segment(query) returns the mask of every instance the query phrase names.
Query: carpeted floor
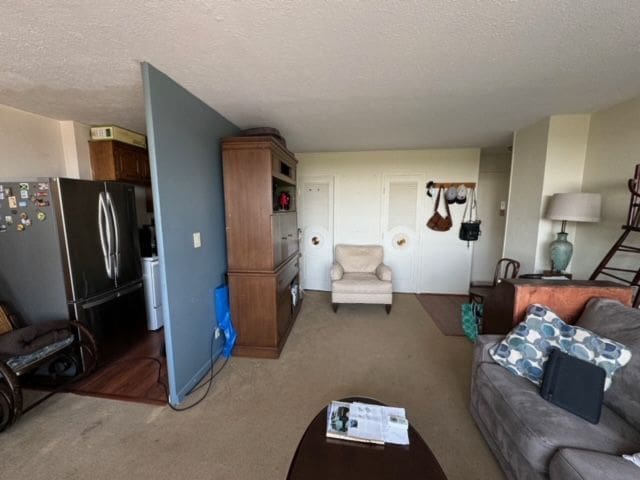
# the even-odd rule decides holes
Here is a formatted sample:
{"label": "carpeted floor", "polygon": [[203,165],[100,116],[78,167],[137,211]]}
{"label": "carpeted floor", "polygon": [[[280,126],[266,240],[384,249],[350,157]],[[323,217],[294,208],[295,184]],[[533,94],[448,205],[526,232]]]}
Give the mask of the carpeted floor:
{"label": "carpeted floor", "polygon": [[442,333],[448,336],[464,336],[461,322],[462,316],[462,304],[468,302],[468,295],[429,294],[415,294],[424,309]]}
{"label": "carpeted floor", "polygon": [[429,318],[414,295],[395,295],[392,313],[388,316],[380,305],[345,305],[333,314],[328,294],[311,292],[307,295],[302,311],[279,360],[232,359],[220,375],[208,398],[197,408],[178,414],[168,408],[65,394],[58,395],[26,415],[11,429],[0,436],[0,471],[3,479],[173,479],[284,479],[294,451],[309,422],[330,400],[355,395],[371,396],[389,404],[406,407],[409,420],[421,434],[439,460],[449,479],[502,479],[502,474],[468,413],[469,381],[472,346],[464,337],[444,337]]}

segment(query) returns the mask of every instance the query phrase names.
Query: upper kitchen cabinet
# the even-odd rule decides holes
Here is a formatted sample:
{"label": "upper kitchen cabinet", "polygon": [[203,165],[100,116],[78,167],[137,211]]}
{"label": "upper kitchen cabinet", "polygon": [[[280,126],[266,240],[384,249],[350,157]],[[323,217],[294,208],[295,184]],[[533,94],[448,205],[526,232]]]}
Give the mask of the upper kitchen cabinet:
{"label": "upper kitchen cabinet", "polygon": [[150,178],[149,159],[147,149],[115,140],[99,140],[89,142],[90,148],[92,172],[94,180],[113,180],[149,186],[151,182]]}

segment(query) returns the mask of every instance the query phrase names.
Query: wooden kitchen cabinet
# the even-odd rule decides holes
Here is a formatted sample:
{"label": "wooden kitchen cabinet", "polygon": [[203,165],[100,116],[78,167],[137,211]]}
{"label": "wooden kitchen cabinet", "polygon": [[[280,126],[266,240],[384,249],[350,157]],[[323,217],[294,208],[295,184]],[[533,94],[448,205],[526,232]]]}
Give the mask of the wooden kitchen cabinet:
{"label": "wooden kitchen cabinet", "polygon": [[[238,338],[233,355],[275,358],[279,356],[300,308],[298,224],[295,208],[297,159],[284,146],[270,137],[234,137],[223,140],[223,170],[224,184],[229,286],[232,319],[238,332]],[[278,197],[284,190],[290,197],[289,210],[279,208]]]}
{"label": "wooden kitchen cabinet", "polygon": [[150,177],[150,173],[148,151],[144,148],[113,140],[101,140],[99,141],[89,141],[92,171],[94,180],[109,180],[120,181],[148,186],[151,182]]}

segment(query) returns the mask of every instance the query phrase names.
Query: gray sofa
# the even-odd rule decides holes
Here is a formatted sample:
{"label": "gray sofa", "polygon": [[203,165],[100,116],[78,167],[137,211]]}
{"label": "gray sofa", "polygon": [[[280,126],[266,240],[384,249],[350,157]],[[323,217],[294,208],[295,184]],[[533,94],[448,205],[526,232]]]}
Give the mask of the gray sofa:
{"label": "gray sofa", "polygon": [[480,335],[475,346],[472,373],[470,410],[475,421],[508,478],[521,480],[538,479],[569,480],[640,479],[640,468],[620,456],[640,452],[640,311],[623,305],[617,301],[599,298],[590,300],[576,324],[600,335],[622,343],[632,351],[631,362],[615,373],[612,386],[605,394],[600,423],[594,425],[546,401],[540,396],[538,387],[526,379],[513,374],[493,361],[488,352],[503,336]]}

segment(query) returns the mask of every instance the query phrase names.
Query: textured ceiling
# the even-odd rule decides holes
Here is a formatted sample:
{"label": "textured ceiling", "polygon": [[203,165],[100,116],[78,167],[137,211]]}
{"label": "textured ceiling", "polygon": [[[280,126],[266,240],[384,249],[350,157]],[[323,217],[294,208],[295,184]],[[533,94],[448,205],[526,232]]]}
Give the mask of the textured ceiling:
{"label": "textured ceiling", "polygon": [[640,94],[640,4],[637,0],[473,1],[270,1],[258,0],[220,1],[65,1],[4,1],[0,6],[0,103],[51,117],[93,124],[113,123],[144,132],[140,61],[149,61],[242,128],[266,125],[279,128],[294,151],[311,151],[502,145],[509,142],[510,132],[550,114],[584,112],[602,108]]}

